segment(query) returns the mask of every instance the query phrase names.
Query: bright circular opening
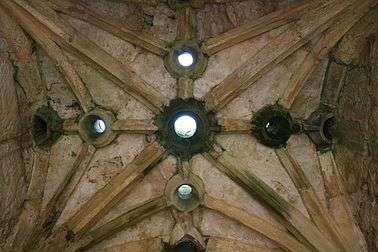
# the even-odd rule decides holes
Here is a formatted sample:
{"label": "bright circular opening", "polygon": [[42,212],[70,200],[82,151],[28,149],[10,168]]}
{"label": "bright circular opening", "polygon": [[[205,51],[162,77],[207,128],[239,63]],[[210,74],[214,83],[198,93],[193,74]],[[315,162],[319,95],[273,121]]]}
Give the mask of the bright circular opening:
{"label": "bright circular opening", "polygon": [[93,123],[93,128],[96,133],[100,134],[104,133],[106,129],[106,125],[104,121],[101,119],[96,119]]}
{"label": "bright circular opening", "polygon": [[178,197],[183,200],[186,200],[191,198],[192,194],[192,187],[190,185],[184,184],[182,185],[178,188]]}
{"label": "bright circular opening", "polygon": [[194,62],[194,58],[192,54],[188,52],[183,52],[178,55],[178,61],[180,65],[184,67],[188,67],[192,65]]}
{"label": "bright circular opening", "polygon": [[176,134],[180,137],[185,138],[189,138],[193,136],[196,133],[197,129],[197,125],[196,120],[192,117],[188,115],[184,115],[179,117],[178,117],[174,123],[174,129]]}

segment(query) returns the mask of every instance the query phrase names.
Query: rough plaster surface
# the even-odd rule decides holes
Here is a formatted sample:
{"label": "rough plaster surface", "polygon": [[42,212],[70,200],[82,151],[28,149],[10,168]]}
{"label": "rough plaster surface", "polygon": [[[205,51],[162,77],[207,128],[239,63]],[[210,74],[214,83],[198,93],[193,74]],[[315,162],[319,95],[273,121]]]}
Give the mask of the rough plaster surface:
{"label": "rough plaster surface", "polygon": [[[367,144],[360,139],[377,139],[378,115],[376,96],[376,87],[371,85],[363,71],[359,68],[351,70],[340,98],[342,120],[348,124],[348,132],[353,131],[354,136],[351,141],[340,142],[335,151],[337,163],[344,167],[347,187],[353,198],[360,224],[368,238],[370,248],[377,247],[376,233],[377,219],[377,210],[374,204],[378,192],[375,172],[377,165],[377,141]],[[18,88],[13,80],[13,68],[8,54],[0,54],[1,91],[0,96],[0,123],[2,130],[0,134],[0,201],[5,203],[0,205],[0,242],[8,235],[16,221],[25,195],[29,175],[27,170],[32,162],[32,151],[27,148],[20,149],[20,143],[11,139],[27,128],[28,120],[18,118],[30,118],[30,113],[25,108],[42,100],[41,88],[34,89],[27,85]],[[117,137],[112,144],[97,151],[57,223],[63,223],[98,190],[124,169],[151,139],[145,136],[124,134]],[[220,144],[239,160],[240,166],[253,172],[282,196],[306,215],[306,210],[296,189],[272,149],[262,146],[253,137],[244,135],[217,136]],[[176,95],[176,82],[165,69],[161,59],[111,35],[83,22],[70,18],[71,24],[121,62],[130,67],[148,83],[170,99]],[[217,116],[249,119],[254,112],[266,105],[273,104],[277,101],[305,54],[305,50],[299,50],[272,70],[221,111]],[[98,13],[121,20],[128,28],[146,32],[170,42],[175,39],[177,22],[175,13],[166,6],[156,8],[102,0],[85,0],[87,4]],[[224,5],[208,5],[198,12],[198,38],[202,40],[216,35],[280,8],[293,1],[267,1],[251,0]],[[73,56],[68,55],[92,94],[97,105],[110,110],[120,119],[131,118],[145,119],[154,117],[150,111],[96,71]],[[272,38],[284,31],[284,26],[218,53],[210,58],[207,70],[194,84],[194,97],[200,98],[238,67],[255,54]],[[193,172],[203,180],[206,192],[231,204],[279,225],[266,208],[220,172],[199,154],[192,161]],[[137,184],[133,191],[106,215],[94,228],[120,215],[143,201],[159,196],[164,192],[165,184],[176,172],[176,158],[168,157]],[[203,235],[229,238],[247,243],[275,248],[275,244],[258,233],[213,211],[201,208],[193,212],[194,224]],[[46,90],[48,103],[64,118],[75,118],[81,114],[80,107],[71,91],[53,64],[41,50],[37,49],[34,60],[38,59],[41,81]],[[91,248],[94,252],[130,241],[140,240],[152,237],[161,237],[167,242],[175,222],[170,211],[163,211]],[[81,139],[76,136],[64,136],[53,146],[45,190],[44,203],[50,198],[66,173],[70,169],[81,146]],[[326,197],[314,146],[306,136],[293,136],[289,142],[288,149],[302,167],[323,203],[326,204]],[[291,111],[296,118],[307,118],[319,104],[323,81],[328,61],[324,61],[306,83]],[[360,65],[360,39],[348,45],[348,37],[363,39],[352,31],[340,45],[335,57],[343,64]],[[0,39],[0,48],[6,48],[6,43]],[[352,57],[348,56],[350,51],[354,52]],[[29,102],[18,102],[20,98]]]}

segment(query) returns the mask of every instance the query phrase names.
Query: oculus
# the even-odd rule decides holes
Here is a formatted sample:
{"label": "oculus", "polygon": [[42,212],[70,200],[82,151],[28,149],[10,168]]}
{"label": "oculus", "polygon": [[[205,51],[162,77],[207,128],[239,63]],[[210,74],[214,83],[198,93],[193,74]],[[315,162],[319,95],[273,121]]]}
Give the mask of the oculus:
{"label": "oculus", "polygon": [[184,77],[195,79],[201,76],[205,70],[207,66],[207,59],[202,52],[198,44],[195,40],[176,40],[164,60],[165,66],[167,70],[172,76],[177,78]]}
{"label": "oculus", "polygon": [[191,198],[192,196],[192,192],[193,190],[191,186],[187,184],[182,184],[184,185],[179,186],[177,190],[177,194],[179,198],[183,200],[187,200]]}
{"label": "oculus", "polygon": [[204,191],[205,193],[203,181],[196,175],[191,173],[185,178],[179,174],[172,177],[168,182],[165,189],[165,194],[168,204],[174,206],[177,210],[185,212],[189,212],[197,208],[201,203],[203,199]]}
{"label": "oculus", "polygon": [[33,140],[36,146],[43,147],[47,147],[52,145],[58,140],[62,133],[62,129],[63,121],[59,116],[56,111],[49,106],[42,106],[33,114],[32,119],[32,132]]}
{"label": "oculus", "polygon": [[193,117],[189,115],[182,115],[177,118],[174,123],[174,128],[175,132],[179,137],[184,138],[189,138],[193,136],[196,133],[197,129],[197,123],[194,117]]}
{"label": "oculus", "polygon": [[206,152],[210,149],[214,141],[214,133],[216,132],[217,126],[213,113],[206,111],[204,103],[193,98],[183,99],[179,98],[171,101],[169,106],[165,107],[162,112],[155,117],[155,124],[158,128],[156,134],[159,141],[169,153],[174,155],[184,160],[188,160],[195,154]]}
{"label": "oculus", "polygon": [[303,132],[307,134],[312,141],[316,146],[318,151],[324,152],[332,149],[333,144],[335,140],[336,130],[337,129],[336,118],[334,114],[330,108],[326,107],[322,107],[310,115],[309,119],[306,119],[302,126]]}
{"label": "oculus", "polygon": [[267,106],[255,113],[252,119],[252,134],[263,144],[270,147],[276,148],[280,148],[286,146],[287,142],[292,134],[300,131],[299,124],[295,123],[289,113],[282,107],[278,105],[270,105],[272,106]]}
{"label": "oculus", "polygon": [[189,67],[194,64],[194,59],[193,55],[190,52],[184,51],[177,55],[177,60],[180,65],[184,67]]}
{"label": "oculus", "polygon": [[97,147],[101,147],[105,146],[109,144],[114,140],[116,136],[115,132],[111,130],[111,126],[115,119],[115,118],[111,112],[100,109],[95,109],[82,116],[79,121],[79,132],[82,139],[87,142]]}

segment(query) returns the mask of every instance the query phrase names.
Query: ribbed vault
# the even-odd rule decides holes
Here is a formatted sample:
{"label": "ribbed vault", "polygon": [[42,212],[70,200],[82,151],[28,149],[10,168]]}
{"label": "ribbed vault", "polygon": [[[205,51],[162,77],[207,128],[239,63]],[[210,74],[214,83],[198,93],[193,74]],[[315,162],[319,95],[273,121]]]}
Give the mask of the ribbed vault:
{"label": "ribbed vault", "polygon": [[[345,83],[377,84],[377,0],[242,1],[214,0],[123,1],[23,0],[0,0],[0,25],[1,123],[3,130],[0,135],[1,174],[0,245],[3,251],[174,251],[182,246],[202,251],[373,251],[376,245],[366,240],[357,223],[345,184],[345,179],[340,151],[347,145],[346,134],[352,134],[344,108],[351,105],[341,97]],[[193,140],[183,140],[169,132],[171,118],[176,118],[181,113],[195,113],[201,135]],[[363,37],[368,45],[355,57],[356,50],[348,49],[348,34]],[[194,192],[190,202],[177,197],[176,189],[183,184],[190,184]],[[175,58],[184,51],[194,54],[193,66],[181,67]],[[278,129],[267,129],[277,124]]]}

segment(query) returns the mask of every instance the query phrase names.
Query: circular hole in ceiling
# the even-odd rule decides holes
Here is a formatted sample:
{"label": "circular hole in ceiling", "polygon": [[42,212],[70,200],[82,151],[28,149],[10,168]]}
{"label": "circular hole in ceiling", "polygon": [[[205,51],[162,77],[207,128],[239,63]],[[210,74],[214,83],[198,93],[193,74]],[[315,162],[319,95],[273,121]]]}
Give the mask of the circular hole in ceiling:
{"label": "circular hole in ceiling", "polygon": [[195,252],[200,251],[197,248],[196,244],[192,241],[188,240],[184,240],[180,242],[174,247],[174,248],[169,251],[174,252]]}
{"label": "circular hole in ceiling", "polygon": [[194,61],[194,57],[191,52],[186,51],[182,51],[184,52],[179,53],[177,57],[178,62],[181,66],[185,67],[189,67],[193,65]]}
{"label": "circular hole in ceiling", "polygon": [[189,138],[193,136],[196,133],[197,129],[197,123],[195,119],[192,116],[188,115],[181,115],[175,119],[174,126],[174,130],[177,135],[182,138]]}
{"label": "circular hole in ceiling", "polygon": [[168,106],[164,107],[163,111],[154,118],[155,125],[159,128],[156,133],[158,141],[164,146],[168,153],[172,154],[184,160],[190,159],[193,155],[205,152],[209,150],[214,141],[214,133],[217,126],[213,113],[206,111],[204,102],[192,98],[184,99],[178,98],[171,101]]}
{"label": "circular hole in ceiling", "polygon": [[270,138],[276,139],[287,138],[285,137],[291,134],[291,125],[287,118],[286,118],[282,116],[274,116],[267,121],[265,125],[265,129],[266,133]]}
{"label": "circular hole in ceiling", "polygon": [[179,186],[177,190],[177,194],[179,198],[183,200],[187,200],[191,198],[192,196],[192,192],[193,190],[191,186],[187,184],[182,184],[184,185]]}
{"label": "circular hole in ceiling", "polygon": [[106,125],[104,121],[101,119],[96,119],[93,124],[94,131],[99,134],[100,134],[104,133],[106,129]]}
{"label": "circular hole in ceiling", "polygon": [[333,116],[329,118],[324,122],[323,129],[322,128],[324,136],[326,137],[328,141],[332,141],[336,126],[335,117]]}
{"label": "circular hole in ceiling", "polygon": [[33,117],[33,125],[34,133],[35,137],[39,138],[44,137],[48,134],[48,126],[46,121],[41,117],[37,115]]}
{"label": "circular hole in ceiling", "polygon": [[105,120],[100,117],[96,115],[90,115],[86,118],[85,122],[86,120],[87,129],[92,137],[97,137],[105,133],[107,129],[107,126]]}

